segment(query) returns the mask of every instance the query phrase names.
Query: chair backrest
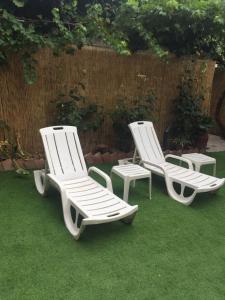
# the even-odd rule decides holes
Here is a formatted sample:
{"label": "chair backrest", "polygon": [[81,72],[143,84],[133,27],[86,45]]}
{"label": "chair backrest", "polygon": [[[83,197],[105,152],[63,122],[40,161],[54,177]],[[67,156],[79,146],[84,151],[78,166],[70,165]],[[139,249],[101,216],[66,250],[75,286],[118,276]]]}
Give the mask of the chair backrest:
{"label": "chair backrest", "polygon": [[79,177],[86,176],[87,172],[86,166],[79,139],[77,132],[77,128],[72,126],[54,126],[40,129],[40,131],[44,145],[45,153],[49,168],[51,174],[57,175],[61,175],[63,177],[68,177],[72,176]]}
{"label": "chair backrest", "polygon": [[152,122],[144,121],[137,121],[139,122],[134,122],[130,124],[129,125],[134,141],[136,148],[141,159],[141,160],[150,161],[157,163],[160,163],[165,161],[165,159],[160,145],[155,131]]}

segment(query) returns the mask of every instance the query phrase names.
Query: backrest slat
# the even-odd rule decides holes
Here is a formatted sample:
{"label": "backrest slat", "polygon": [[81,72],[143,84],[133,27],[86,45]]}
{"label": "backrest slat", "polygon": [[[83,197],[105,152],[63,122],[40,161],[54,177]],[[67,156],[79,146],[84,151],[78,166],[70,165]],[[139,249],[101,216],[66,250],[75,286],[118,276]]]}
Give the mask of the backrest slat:
{"label": "backrest slat", "polygon": [[[164,159],[164,155],[162,151],[162,149],[157,136],[154,128],[153,123],[151,129],[150,134],[152,137],[152,139],[150,138],[152,141],[154,148],[156,158],[159,158],[160,157]],[[147,131],[147,128],[146,129]]]}
{"label": "backrest slat", "polygon": [[49,159],[48,162],[51,173],[52,173],[53,170],[53,174],[62,174],[64,173],[61,166],[61,161],[60,163],[58,152],[55,144],[55,140],[53,134],[49,135],[45,135],[44,138],[46,141],[47,145],[47,149],[45,149],[45,152],[48,152],[47,158],[49,155],[51,158],[51,160],[53,169],[52,171],[49,163]]}
{"label": "backrest slat", "polygon": [[78,144],[80,145],[79,141],[76,134],[73,132],[67,132],[67,137],[69,148],[72,155],[73,153],[72,158],[73,162],[76,172],[81,172],[85,170],[86,168],[85,161],[84,163],[83,153],[81,156],[80,153],[82,153],[81,146],[79,149]]}
{"label": "backrest slat", "polygon": [[151,158],[151,156],[150,156],[146,146],[144,142],[144,141],[141,130],[139,128],[135,128],[134,131],[134,133],[136,140],[138,147],[137,145],[138,152],[142,159],[145,160],[150,160]]}
{"label": "backrest slat", "polygon": [[48,140],[46,136],[43,136],[42,138],[45,151],[46,158],[48,163],[49,168],[52,174],[56,174],[56,173],[53,163],[53,159],[50,149]]}
{"label": "backrest slat", "polygon": [[73,176],[79,177],[87,174],[87,170],[79,140],[76,127],[68,126],[56,126],[44,128],[40,130],[45,150],[46,157],[49,165],[50,173],[57,175],[61,175],[66,177]]}
{"label": "backrest slat", "polygon": [[135,145],[140,156],[142,160],[159,162],[163,162],[165,161],[164,156],[153,126],[152,122],[142,121],[138,121],[140,122],[136,122],[129,124],[129,127],[131,131],[132,135],[134,139]]}
{"label": "backrest slat", "polygon": [[68,143],[67,142],[66,136],[66,132],[62,131],[55,133],[53,133],[53,136],[55,141],[55,145],[57,149],[57,154],[58,152],[59,159],[63,174],[67,172],[70,173],[75,172],[75,170],[71,156]]}

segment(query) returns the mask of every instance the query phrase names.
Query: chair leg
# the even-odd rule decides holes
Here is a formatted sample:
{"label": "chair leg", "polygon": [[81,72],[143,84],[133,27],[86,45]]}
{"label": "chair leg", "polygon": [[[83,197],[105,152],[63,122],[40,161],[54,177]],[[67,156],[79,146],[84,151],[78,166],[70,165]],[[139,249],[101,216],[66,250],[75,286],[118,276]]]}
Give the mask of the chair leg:
{"label": "chair leg", "polygon": [[133,214],[128,216],[123,219],[121,219],[122,222],[126,224],[132,224],[133,221],[136,214],[136,212],[134,213]]}
{"label": "chair leg", "polygon": [[166,184],[168,193],[170,196],[170,197],[179,202],[187,206],[191,204],[193,201],[197,193],[197,190],[194,190],[192,194],[190,196],[186,197],[184,195],[185,187],[186,187],[185,185],[181,185],[181,191],[179,195],[174,188],[173,183],[173,181],[168,178],[166,178]]}
{"label": "chair leg", "polygon": [[136,163],[137,155],[137,149],[135,148],[133,156],[132,163],[136,164],[134,163]]}
{"label": "chair leg", "polygon": [[47,178],[45,170],[35,170],[34,173],[34,177],[35,183],[37,190],[42,196],[46,196],[49,188],[49,182]]}
{"label": "chair leg", "polygon": [[200,165],[195,163],[195,170],[196,172],[200,172],[201,165],[200,167]]}
{"label": "chair leg", "polygon": [[64,220],[66,226],[69,231],[77,241],[84,230],[85,228],[85,226],[81,220],[81,223],[79,227],[78,225],[78,221],[80,213],[78,209],[77,208],[73,206],[76,211],[76,215],[75,222],[73,221],[71,213],[71,203],[66,196],[61,193],[63,210]]}
{"label": "chair leg", "polygon": [[216,162],[213,167],[213,175],[215,178],[216,174]]}
{"label": "chair leg", "polygon": [[152,197],[152,176],[150,176],[149,179],[149,198],[151,201]]}

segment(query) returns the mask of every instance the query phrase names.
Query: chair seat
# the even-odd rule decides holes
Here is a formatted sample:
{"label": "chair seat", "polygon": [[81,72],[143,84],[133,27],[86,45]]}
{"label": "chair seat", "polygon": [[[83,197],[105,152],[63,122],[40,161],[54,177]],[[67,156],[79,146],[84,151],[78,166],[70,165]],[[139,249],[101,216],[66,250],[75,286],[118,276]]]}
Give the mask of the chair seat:
{"label": "chair seat", "polygon": [[104,218],[106,218],[127,213],[130,208],[127,204],[118,197],[102,186],[90,177],[88,176],[82,178],[61,182],[65,190],[69,200],[73,203],[79,206],[80,211],[81,210],[85,217]]}
{"label": "chair seat", "polygon": [[[160,164],[166,171],[169,177],[173,180],[179,183],[184,184],[189,187],[195,189],[199,189],[207,191],[209,191],[219,187],[223,185],[224,181],[224,179],[220,179],[215,177],[204,174],[188,169],[178,166],[168,162],[163,162],[165,163]],[[164,175],[164,173],[158,168],[150,166],[146,164],[145,166],[153,172],[158,174],[159,175]]]}

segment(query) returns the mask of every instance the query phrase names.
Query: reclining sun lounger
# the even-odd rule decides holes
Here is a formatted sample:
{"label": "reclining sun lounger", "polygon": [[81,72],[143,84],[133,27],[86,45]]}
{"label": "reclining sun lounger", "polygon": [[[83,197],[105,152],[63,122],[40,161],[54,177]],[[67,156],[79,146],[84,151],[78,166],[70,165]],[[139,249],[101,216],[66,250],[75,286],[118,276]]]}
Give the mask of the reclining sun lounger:
{"label": "reclining sun lounger", "polygon": [[[70,233],[77,239],[78,239],[86,225],[105,223],[120,220],[126,223],[131,223],[138,209],[138,205],[131,206],[113,194],[111,180],[109,176],[95,167],[91,167],[87,170],[77,133],[76,127],[68,126],[57,126],[44,128],[40,130],[44,146],[47,162],[45,170],[38,170],[34,171],[35,184],[38,191],[41,195],[45,195],[50,183],[60,191],[61,195],[63,212],[65,224]],[[107,189],[87,175],[91,172],[95,172],[106,180]],[[75,220],[70,210],[72,206],[75,210]]]}
{"label": "reclining sun lounger", "polygon": [[[191,162],[185,158],[169,154],[164,157],[163,153],[155,132],[152,122],[141,121],[129,124],[130,129],[135,143],[136,149],[140,157],[143,166],[158,175],[164,176],[168,193],[172,198],[186,205],[190,205],[194,199],[197,193],[208,192],[217,190],[225,183],[225,179],[219,179],[215,177],[206,175],[195,171],[193,171],[193,166]],[[166,163],[167,158],[175,159],[186,162],[188,165],[189,169],[167,162]],[[176,189],[174,184],[178,184],[180,191]]]}

